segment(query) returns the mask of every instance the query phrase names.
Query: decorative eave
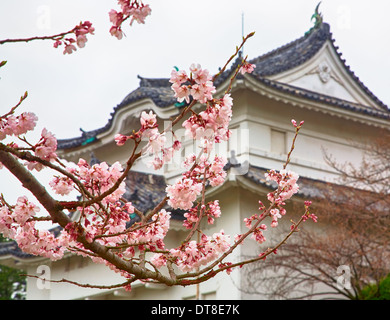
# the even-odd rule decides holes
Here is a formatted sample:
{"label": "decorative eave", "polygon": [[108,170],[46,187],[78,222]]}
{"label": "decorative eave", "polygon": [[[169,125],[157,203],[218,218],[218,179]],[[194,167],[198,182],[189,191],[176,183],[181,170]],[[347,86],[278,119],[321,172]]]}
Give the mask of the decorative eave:
{"label": "decorative eave", "polygon": [[246,76],[244,82],[247,87],[256,92],[271,99],[302,108],[323,113],[377,127],[389,129],[390,121],[390,111],[383,111],[371,108],[364,105],[358,104],[318,93],[265,78],[259,77],[254,78],[250,76]]}

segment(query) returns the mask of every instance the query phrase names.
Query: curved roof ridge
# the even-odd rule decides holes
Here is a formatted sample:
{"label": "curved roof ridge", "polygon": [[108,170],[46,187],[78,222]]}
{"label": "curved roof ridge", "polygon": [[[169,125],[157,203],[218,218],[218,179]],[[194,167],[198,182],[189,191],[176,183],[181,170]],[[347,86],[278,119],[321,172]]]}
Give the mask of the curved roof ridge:
{"label": "curved roof ridge", "polygon": [[389,110],[381,110],[373,108],[357,103],[351,102],[335,97],[327,95],[313,91],[274,80],[269,79],[262,77],[257,77],[256,81],[259,81],[265,85],[281,92],[285,92],[291,95],[307,99],[313,101],[315,101],[341,108],[346,110],[350,110],[357,113],[364,114],[377,117],[383,119],[390,119],[390,114]]}
{"label": "curved roof ridge", "polygon": [[138,79],[140,79],[140,87],[156,87],[154,88],[163,87],[171,87],[171,83],[168,81],[171,79],[167,78],[149,78],[138,75]]}
{"label": "curved roof ridge", "polygon": [[335,45],[335,38],[334,40],[332,36],[330,39],[332,44],[332,46],[347,72],[353,79],[364,92],[385,111],[389,112],[390,110],[389,106],[388,106],[375,95],[360,79],[351,68],[350,66],[346,64],[346,59],[342,58],[342,54],[339,50],[338,51],[339,47]]}
{"label": "curved roof ridge", "polygon": [[250,62],[256,65],[254,73],[263,76],[270,76],[293,68],[305,62],[314,56],[323,46],[327,40],[331,40],[330,26],[326,23],[322,23],[319,28],[312,29],[310,32],[299,38],[262,55],[250,60]]}
{"label": "curved roof ridge", "polygon": [[376,96],[359,78],[352,70],[350,66],[346,64],[346,60],[342,57],[342,53],[338,49],[340,48],[335,45],[335,40],[331,31],[329,23],[323,22],[319,27],[313,28],[303,36],[297,39],[266,53],[251,60],[250,62],[256,65],[256,68],[253,75],[263,77],[271,76],[294,68],[304,63],[313,57],[323,46],[327,40],[329,40],[335,52],[346,71],[351,77],[362,91],[366,93],[381,109],[388,112],[390,111],[389,107]]}

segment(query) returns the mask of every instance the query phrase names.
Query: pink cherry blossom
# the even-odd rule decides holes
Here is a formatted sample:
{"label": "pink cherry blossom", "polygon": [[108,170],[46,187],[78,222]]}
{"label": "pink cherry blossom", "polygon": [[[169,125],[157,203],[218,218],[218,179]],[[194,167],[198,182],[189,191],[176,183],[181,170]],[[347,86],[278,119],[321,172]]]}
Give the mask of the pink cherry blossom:
{"label": "pink cherry blossom", "polygon": [[180,208],[184,210],[190,209],[197,197],[200,193],[202,189],[202,183],[195,182],[190,179],[185,179],[183,180],[179,179],[175,184],[167,186],[166,191],[169,198],[168,203],[171,207],[175,209]]}
{"label": "pink cherry blossom", "polygon": [[156,253],[151,257],[150,261],[155,267],[159,269],[160,268],[163,266],[165,266],[167,262],[167,256],[161,253]]}
{"label": "pink cherry blossom", "polygon": [[240,71],[241,74],[250,73],[252,73],[256,67],[256,65],[248,63],[249,62],[245,62],[241,67],[239,71]]}
{"label": "pink cherry blossom", "polygon": [[112,21],[113,25],[118,26],[122,23],[123,19],[123,13],[121,12],[117,12],[117,11],[112,9],[109,13],[109,18],[111,23]]}
{"label": "pink cherry blossom", "polygon": [[86,36],[82,34],[82,35],[77,36],[76,40],[77,44],[78,47],[81,48],[85,47],[85,43],[87,42],[87,38]]}
{"label": "pink cherry blossom", "polygon": [[36,122],[38,119],[34,113],[28,112],[24,112],[18,116],[11,114],[4,118],[0,118],[0,140],[4,140],[6,136],[11,136],[13,135],[18,136],[26,133],[33,130],[36,126]]}
{"label": "pink cherry blossom", "polygon": [[295,194],[299,191],[299,187],[297,183],[299,176],[295,173],[291,171],[281,170],[279,173],[272,169],[265,175],[268,181],[272,181],[276,182],[278,186],[278,190],[274,192],[268,193],[268,200],[277,204],[282,204],[284,201],[289,199]]}
{"label": "pink cherry blossom", "polygon": [[75,46],[72,44],[66,44],[64,49],[63,54],[70,54],[77,50]]}
{"label": "pink cherry blossom", "polygon": [[118,0],[118,3],[121,8],[120,13],[115,10],[111,10],[109,13],[109,18],[111,23],[113,24],[110,30],[111,35],[116,36],[119,40],[122,38],[123,34],[121,27],[124,21],[130,18],[130,27],[134,21],[138,22],[140,24],[144,24],[146,17],[151,14],[151,9],[149,5],[144,5],[141,1],[133,0],[134,1],[126,0]]}
{"label": "pink cherry blossom", "polygon": [[232,116],[232,99],[230,94],[226,94],[222,99],[217,100],[214,105],[209,105],[206,110],[199,113],[199,115],[194,115],[183,122],[183,126],[186,130],[186,134],[194,139],[200,139],[205,138],[209,140],[213,139],[217,143],[228,140],[230,136],[229,124]]}
{"label": "pink cherry blossom", "polygon": [[187,74],[185,70],[172,70],[171,75],[170,82],[174,84],[178,84],[179,86],[184,83],[188,80],[188,78]]}
{"label": "pink cherry blossom", "polygon": [[188,104],[190,101],[190,97],[191,91],[189,87],[187,86],[181,85],[177,83],[175,83],[170,87],[174,90],[175,94],[176,95],[174,95],[178,102],[183,102],[185,99]]}
{"label": "pink cherry blossom", "polygon": [[130,23],[131,26],[133,22],[136,21],[140,24],[144,24],[145,22],[146,17],[151,14],[151,8],[148,6],[150,5],[143,5],[143,4],[137,8],[133,7],[131,11],[130,12],[132,16]]}
{"label": "pink cherry blossom", "polygon": [[206,211],[207,219],[209,220],[207,220],[209,224],[213,224],[215,218],[219,218],[221,215],[221,211],[218,200],[214,200],[216,201],[210,202],[208,204],[208,210]]}
{"label": "pink cherry blossom", "polygon": [[219,233],[215,233],[210,237],[203,234],[200,243],[198,243],[195,241],[190,241],[179,248],[170,250],[170,255],[175,258],[175,262],[181,271],[186,272],[190,271],[203,265],[206,265],[217,258],[221,254],[227,251],[230,247],[230,237],[227,235],[225,235],[223,229]]}
{"label": "pink cherry blossom", "polygon": [[270,214],[272,217],[271,227],[275,228],[276,227],[278,226],[278,219],[282,217],[280,213],[279,209],[274,208],[270,210]]}
{"label": "pink cherry blossom", "polygon": [[37,116],[33,113],[29,112],[24,112],[19,116],[17,118],[17,123],[14,129],[14,135],[21,135],[33,130],[34,129],[36,125],[36,121],[38,120]]}
{"label": "pink cherry blossom", "polygon": [[43,256],[49,258],[54,261],[62,258],[65,250],[60,238],[56,238],[53,234],[46,230],[36,230],[34,222],[30,222],[25,224],[17,230],[15,237],[16,243],[17,241],[19,247],[25,252],[30,254]]}
{"label": "pink cherry blossom", "polygon": [[118,146],[122,146],[126,143],[125,142],[131,137],[120,134],[116,134],[114,138],[115,141]]}
{"label": "pink cherry blossom", "polygon": [[210,81],[206,81],[206,82],[194,84],[191,89],[191,94],[195,100],[197,100],[202,103],[206,103],[208,100],[212,100],[213,98],[212,94],[216,92],[216,90],[212,82]]}
{"label": "pink cherry blossom", "polygon": [[95,30],[93,26],[92,28],[92,23],[88,21],[83,21],[85,22],[82,22],[69,32],[69,34],[74,34],[75,38],[64,38],[56,39],[54,43],[54,47],[56,48],[64,43],[65,47],[63,53],[64,54],[71,54],[75,51],[77,51],[77,47],[73,44],[76,43],[79,48],[83,48],[88,40],[86,36],[87,34],[91,34],[93,35]]}
{"label": "pink cherry blossom", "polygon": [[17,202],[14,209],[13,216],[14,219],[16,223],[23,225],[29,218],[34,217],[36,213],[40,211],[40,208],[35,205],[31,202],[29,202],[27,197],[26,196],[22,196],[17,199]]}
{"label": "pink cherry blossom", "polygon": [[44,160],[51,161],[56,160],[57,156],[55,152],[57,148],[57,141],[54,135],[46,129],[44,128],[42,131],[40,140],[34,147],[35,155],[40,158]]}
{"label": "pink cherry blossom", "polygon": [[264,243],[266,240],[266,238],[263,233],[262,230],[266,230],[262,228],[264,228],[267,227],[263,224],[258,228],[255,229],[251,236],[251,238],[260,244]]}
{"label": "pink cherry blossom", "polygon": [[68,195],[74,188],[74,184],[72,180],[67,177],[57,177],[59,176],[53,178],[53,180],[49,182],[49,184],[56,193],[60,195]]}
{"label": "pink cherry blossom", "polygon": [[16,228],[14,224],[14,218],[12,217],[12,213],[10,209],[6,206],[0,206],[0,233],[1,233],[7,238],[11,238],[12,240],[15,236],[16,232]]}
{"label": "pink cherry blossom", "polygon": [[154,111],[149,111],[149,113],[148,113],[144,111],[141,114],[140,120],[142,128],[145,130],[150,128],[154,128],[157,126],[157,122],[156,115],[152,112]]}
{"label": "pink cherry blossom", "polygon": [[202,69],[199,64],[192,64],[190,67],[191,77],[187,77],[186,72],[182,70],[178,71],[172,71],[170,81],[172,84],[171,88],[175,92],[175,96],[180,103],[185,99],[188,104],[190,100],[190,96],[202,103],[206,103],[208,101],[213,99],[213,95],[216,91],[212,81],[211,82],[212,77],[210,75],[208,70]]}
{"label": "pink cherry blossom", "polygon": [[114,36],[119,40],[121,40],[123,37],[123,33],[121,27],[113,26],[112,26],[109,31],[112,36]]}

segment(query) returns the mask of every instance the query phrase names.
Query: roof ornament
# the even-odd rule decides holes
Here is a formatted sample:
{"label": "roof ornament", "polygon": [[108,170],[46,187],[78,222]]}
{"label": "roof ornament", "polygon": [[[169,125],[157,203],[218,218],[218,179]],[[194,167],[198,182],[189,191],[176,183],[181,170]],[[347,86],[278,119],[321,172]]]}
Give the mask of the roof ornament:
{"label": "roof ornament", "polygon": [[323,17],[322,13],[319,12],[319,7],[321,3],[321,0],[317,5],[315,9],[315,11],[310,20],[311,22],[313,19],[315,20],[314,25],[310,30],[305,33],[305,36],[310,34],[313,30],[318,29],[320,28],[323,22]]}
{"label": "roof ornament", "polygon": [[100,164],[102,162],[96,157],[94,152],[91,152],[90,155],[90,163],[89,161],[90,166],[92,166],[96,164]]}
{"label": "roof ornament", "polygon": [[93,132],[88,132],[80,128],[81,133],[82,133],[81,137],[86,139],[80,144],[84,146],[97,140],[96,135],[97,134],[92,131]]}
{"label": "roof ornament", "polygon": [[236,153],[235,150],[231,150],[231,155],[229,159],[228,157],[228,161],[224,168],[224,170],[229,170],[230,168],[230,173],[234,175],[244,175],[248,172],[249,168],[249,164],[248,160],[243,161],[245,162],[240,163],[236,157]]}

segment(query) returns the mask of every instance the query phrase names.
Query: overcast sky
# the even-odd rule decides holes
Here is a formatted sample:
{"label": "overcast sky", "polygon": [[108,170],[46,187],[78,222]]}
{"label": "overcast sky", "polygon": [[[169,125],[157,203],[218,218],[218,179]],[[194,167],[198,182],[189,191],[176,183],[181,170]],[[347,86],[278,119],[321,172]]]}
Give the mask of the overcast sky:
{"label": "overcast sky", "polygon": [[[39,41],[17,44],[0,45],[0,60],[8,60],[7,65],[0,69],[0,114],[4,113],[17,103],[20,96],[27,90],[30,95],[19,111],[34,111],[39,118],[39,132],[43,126],[60,138],[68,138],[81,135],[79,129],[90,130],[96,129],[106,124],[114,107],[140,83],[137,74],[146,77],[169,77],[173,66],[187,69],[191,63],[196,62],[213,72],[225,63],[241,40],[242,30],[242,17],[244,13],[244,34],[255,31],[256,35],[245,45],[245,52],[250,58],[254,58],[300,37],[313,26],[310,19],[319,0],[199,0],[195,1],[179,0],[143,0],[152,7],[152,14],[146,20],[146,25],[123,26],[126,37],[119,41],[109,34],[110,23],[108,16],[109,9],[117,9],[117,0],[0,0],[0,39],[11,38],[23,38],[39,35],[50,35],[69,30],[81,21],[90,20],[96,29],[94,36],[89,35],[86,47],[70,55],[63,56],[61,48],[54,50],[52,41]],[[320,9],[325,21],[329,23],[340,52],[355,73],[371,91],[390,106],[389,74],[390,68],[390,21],[389,17],[390,1],[382,0],[323,0]],[[8,184],[0,172],[0,188]]]}

